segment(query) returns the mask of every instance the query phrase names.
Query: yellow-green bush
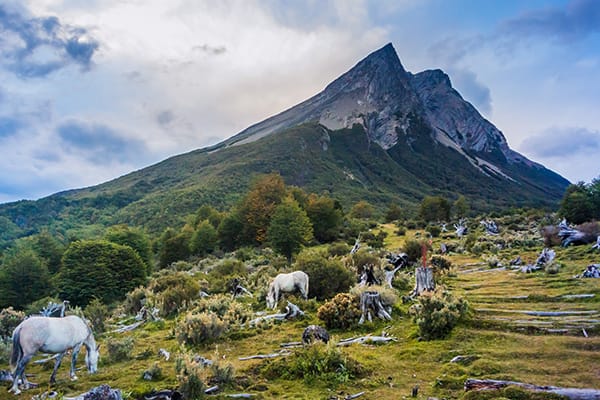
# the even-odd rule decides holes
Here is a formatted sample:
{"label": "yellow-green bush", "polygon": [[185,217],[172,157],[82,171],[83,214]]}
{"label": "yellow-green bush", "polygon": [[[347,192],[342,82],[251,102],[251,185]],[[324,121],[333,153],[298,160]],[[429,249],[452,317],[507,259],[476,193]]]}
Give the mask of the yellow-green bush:
{"label": "yellow-green bush", "polygon": [[317,312],[317,317],[325,323],[326,327],[332,329],[332,328],[347,329],[351,327],[356,326],[360,318],[361,314],[359,306],[359,297],[348,293],[339,293],[332,299],[328,301],[320,307]]}
{"label": "yellow-green bush", "polygon": [[215,314],[206,312],[188,312],[177,324],[175,328],[175,332],[178,342],[190,345],[197,345],[213,343],[221,337],[228,329],[228,323]]}
{"label": "yellow-green bush", "polygon": [[429,292],[423,292],[418,298],[418,303],[412,306],[410,309],[413,319],[417,324],[420,336],[426,340],[440,339],[446,337],[458,323],[466,314],[468,307],[467,302],[461,298],[454,297],[451,293],[440,286],[435,291]]}

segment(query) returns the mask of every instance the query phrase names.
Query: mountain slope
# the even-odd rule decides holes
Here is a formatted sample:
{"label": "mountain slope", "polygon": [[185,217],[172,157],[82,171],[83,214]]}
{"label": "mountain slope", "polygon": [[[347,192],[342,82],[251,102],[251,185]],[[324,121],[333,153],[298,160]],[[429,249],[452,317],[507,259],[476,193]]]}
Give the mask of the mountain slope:
{"label": "mountain slope", "polygon": [[122,223],[145,227],[154,232],[183,223],[185,217],[206,203],[225,209],[235,203],[248,187],[253,175],[278,171],[288,183],[319,193],[327,192],[347,207],[364,198],[381,209],[393,202],[406,206],[416,204],[426,195],[442,195],[454,200],[460,193],[467,196],[475,210],[527,206],[555,207],[568,183],[565,179],[511,150],[501,132],[482,116],[452,88],[449,78],[440,70],[409,74],[402,66],[392,45],[388,44],[370,55],[325,88],[322,92],[292,108],[252,126],[218,145],[180,155],[98,186],[60,193],[34,202],[25,201],[0,205],[0,223],[11,236],[33,233],[45,225],[64,230],[95,224],[102,225]]}

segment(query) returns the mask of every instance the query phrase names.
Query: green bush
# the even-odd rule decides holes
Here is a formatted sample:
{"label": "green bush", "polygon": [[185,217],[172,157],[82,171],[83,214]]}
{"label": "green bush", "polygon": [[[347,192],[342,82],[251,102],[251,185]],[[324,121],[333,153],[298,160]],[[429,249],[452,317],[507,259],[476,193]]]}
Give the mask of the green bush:
{"label": "green bush", "polygon": [[108,355],[108,359],[111,363],[123,361],[128,360],[132,358],[132,352],[134,344],[134,339],[131,337],[127,337],[122,339],[113,338],[109,338],[105,341]]}
{"label": "green bush", "polygon": [[197,345],[213,343],[219,339],[226,331],[228,327],[227,322],[222,319],[217,315],[213,313],[203,312],[188,312],[183,318],[179,320],[175,328],[175,332],[178,342],[190,345]]}
{"label": "green bush", "polygon": [[294,265],[294,269],[304,271],[309,277],[309,296],[322,300],[330,298],[334,296],[338,293],[347,291],[354,283],[354,275],[342,265],[341,261],[334,259],[328,259],[323,252],[312,250],[306,250],[299,254]]}
{"label": "green bush", "polygon": [[427,230],[432,237],[437,238],[441,233],[441,229],[439,226],[435,225],[429,225],[426,230]]}
{"label": "green bush", "polygon": [[167,316],[172,316],[177,313],[180,309],[185,308],[193,299],[197,298],[200,288],[199,284],[194,278],[187,274],[182,272],[164,274],[152,280],[148,286],[149,290],[156,295],[156,302],[162,315]]}
{"label": "green bush", "polygon": [[431,260],[430,261],[431,265],[434,266],[435,270],[439,272],[445,272],[449,271],[452,267],[452,262],[446,258],[441,256],[432,256]]}
{"label": "green bush", "polygon": [[361,314],[359,303],[359,298],[355,295],[347,293],[339,293],[332,299],[328,301],[320,307],[317,312],[317,317],[330,329],[348,329],[356,326],[360,318]]}
{"label": "green bush", "polygon": [[178,391],[182,394],[184,399],[203,399],[205,395],[204,391],[206,387],[202,380],[202,376],[203,368],[201,364],[195,361],[194,356],[186,353],[177,358],[175,368],[179,385],[178,386]]}
{"label": "green bush", "polygon": [[317,344],[299,349],[298,349],[291,355],[267,364],[263,372],[268,378],[299,379],[304,379],[305,382],[312,382],[318,380],[326,383],[332,386],[336,386],[350,381],[365,376],[366,372],[365,368],[357,361],[343,354],[339,349],[332,345]]}
{"label": "green bush", "polygon": [[405,236],[407,231],[407,228],[403,226],[399,226],[394,233],[398,236]]}
{"label": "green bush", "polygon": [[458,323],[462,319],[465,317],[468,307],[467,302],[461,298],[455,298],[451,293],[439,286],[434,292],[423,292],[418,298],[418,304],[413,305],[410,309],[413,319],[417,324],[421,338],[427,340],[440,339],[446,337]]}
{"label": "green bush", "polygon": [[108,307],[102,303],[99,299],[93,299],[87,306],[84,313],[87,319],[90,321],[92,329],[95,334],[99,334],[105,332],[105,321],[109,315]]}
{"label": "green bush", "polygon": [[337,242],[330,244],[328,248],[328,252],[330,256],[344,256],[348,254],[349,254],[350,250],[351,249],[349,245],[343,242]]}
{"label": "green bush", "polygon": [[421,259],[422,255],[422,246],[424,245],[427,247],[428,251],[431,250],[430,244],[424,241],[419,241],[412,239],[405,241],[403,248],[402,246],[402,251],[407,254],[409,262],[414,263]]}
{"label": "green bush", "polygon": [[122,304],[123,311],[127,314],[134,315],[138,313],[142,308],[146,302],[148,298],[152,295],[151,291],[144,287],[140,286],[140,287],[134,289],[127,293],[125,299]]}
{"label": "green bush", "polygon": [[15,328],[23,321],[25,317],[25,313],[21,311],[16,311],[11,307],[1,309],[0,314],[0,339],[10,339]]}

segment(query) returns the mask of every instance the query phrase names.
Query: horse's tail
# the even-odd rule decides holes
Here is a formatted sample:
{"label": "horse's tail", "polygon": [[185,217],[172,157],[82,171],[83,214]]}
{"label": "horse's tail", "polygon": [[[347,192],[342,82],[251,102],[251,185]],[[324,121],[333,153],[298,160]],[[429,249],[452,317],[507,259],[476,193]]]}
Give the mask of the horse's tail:
{"label": "horse's tail", "polygon": [[305,280],[305,298],[308,299],[309,289],[309,278],[308,274],[304,273],[306,279]]}
{"label": "horse's tail", "polygon": [[18,364],[21,360],[23,356],[23,350],[20,341],[20,327],[17,327],[13,333],[12,340],[12,348],[10,360],[10,366],[13,373]]}

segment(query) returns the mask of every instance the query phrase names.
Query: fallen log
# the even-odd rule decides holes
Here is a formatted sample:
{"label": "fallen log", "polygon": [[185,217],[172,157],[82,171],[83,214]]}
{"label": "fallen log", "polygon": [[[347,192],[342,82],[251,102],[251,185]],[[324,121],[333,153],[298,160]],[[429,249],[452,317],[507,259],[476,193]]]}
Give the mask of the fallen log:
{"label": "fallen log", "polygon": [[385,336],[373,336],[369,335],[363,337],[344,339],[340,340],[337,344],[337,346],[347,346],[355,343],[364,344],[387,343],[392,341],[397,342],[397,338],[393,337]]}
{"label": "fallen log", "polygon": [[573,400],[600,400],[600,390],[596,389],[565,388],[552,386],[539,386],[531,384],[513,381],[491,380],[467,379],[464,385],[465,391],[476,390],[499,390],[509,386],[517,386],[531,391],[551,393],[564,396]]}
{"label": "fallen log", "polygon": [[283,350],[275,353],[265,354],[260,354],[243,357],[239,357],[238,360],[243,361],[253,359],[265,359],[278,357],[283,356],[287,356],[291,354],[291,352]]}
{"label": "fallen log", "polygon": [[279,313],[261,316],[254,319],[248,322],[249,326],[253,326],[260,322],[269,320],[273,319],[274,320],[289,320],[298,317],[304,316],[304,312],[300,308],[294,304],[288,301],[287,304],[285,313]]}

